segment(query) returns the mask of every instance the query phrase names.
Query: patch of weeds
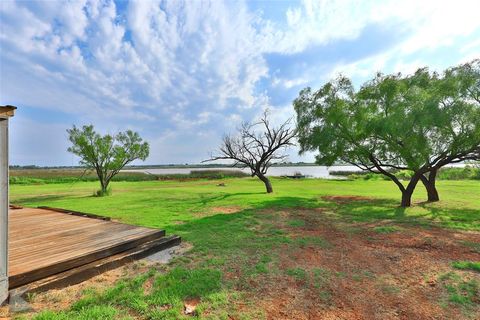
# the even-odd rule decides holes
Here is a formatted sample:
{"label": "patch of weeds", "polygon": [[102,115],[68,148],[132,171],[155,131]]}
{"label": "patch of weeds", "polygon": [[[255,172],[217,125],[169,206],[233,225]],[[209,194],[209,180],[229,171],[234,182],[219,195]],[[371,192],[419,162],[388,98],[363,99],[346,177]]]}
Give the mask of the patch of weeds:
{"label": "patch of weeds", "polygon": [[155,304],[167,304],[178,299],[185,300],[183,299],[201,297],[219,290],[220,288],[221,275],[220,271],[208,269],[197,269],[189,270],[182,268],[175,268],[165,275],[161,275],[157,278],[156,278],[154,286],[155,288],[148,300]]}
{"label": "patch of weeds", "polygon": [[474,251],[478,253],[480,253],[480,243],[469,241],[461,241],[460,243],[465,246],[470,248]]}
{"label": "patch of weeds", "polygon": [[271,227],[271,228],[266,229],[264,234],[267,236],[280,236],[285,234],[285,232],[284,231],[279,229],[275,227]]}
{"label": "patch of weeds", "polygon": [[297,281],[306,281],[307,279],[307,273],[304,269],[300,268],[291,268],[286,271],[287,275],[294,277]]}
{"label": "patch of weeds", "polygon": [[353,274],[351,278],[353,278],[351,279],[358,282],[362,280],[362,276],[358,274]]}
{"label": "patch of weeds", "polygon": [[332,247],[332,244],[326,240],[320,237],[308,236],[307,237],[303,237],[295,238],[293,241],[294,245],[295,245],[301,248],[304,248],[308,246],[317,246],[323,248],[328,248]]}
{"label": "patch of weeds", "polygon": [[263,263],[257,263],[255,266],[255,272],[259,274],[261,274],[259,273],[265,274],[269,273],[269,270],[267,264]]}
{"label": "patch of weeds", "polygon": [[353,226],[341,226],[340,229],[344,232],[345,232],[348,237],[351,238],[352,236],[360,234],[363,230],[361,227]]}
{"label": "patch of weeds", "polygon": [[206,267],[213,266],[221,266],[225,265],[226,261],[226,259],[225,258],[213,257],[214,258],[210,258],[205,261],[204,261],[203,265]]}
{"label": "patch of weeds", "polygon": [[[256,256],[250,256],[249,261],[246,261],[243,268],[242,267],[242,272],[243,276],[247,277],[256,276],[263,274],[268,274],[275,271],[273,262],[279,257],[273,252],[269,254],[264,254],[260,257]],[[237,264],[237,261],[234,262]]]}
{"label": "patch of weeds", "polygon": [[305,225],[305,221],[300,219],[293,219],[295,220],[290,220],[288,221],[288,225],[292,227],[304,227]]}
{"label": "patch of weeds", "polygon": [[357,281],[361,281],[366,278],[373,279],[375,278],[375,275],[371,272],[367,270],[363,270],[363,271],[356,273],[355,273],[351,276],[352,280]]}
{"label": "patch of weeds", "polygon": [[77,311],[56,312],[50,311],[44,311],[34,316],[31,320],[88,320],[92,319],[113,320],[119,319],[123,320],[132,319],[131,317],[126,316],[122,316],[118,310],[111,306],[101,306],[99,305],[81,309]]}
{"label": "patch of weeds", "polygon": [[383,234],[387,234],[397,232],[401,230],[399,227],[393,226],[378,226],[380,227],[376,227],[373,229],[376,233]]}
{"label": "patch of weeds", "polygon": [[82,299],[79,300],[72,305],[71,310],[73,312],[78,312],[90,309],[96,306],[107,305],[114,305],[129,308],[140,313],[145,311],[148,306],[146,302],[143,301],[144,291],[143,284],[156,273],[153,269],[151,271],[131,279],[121,280],[115,286],[103,291],[94,290],[92,289],[84,291]]}
{"label": "patch of weeds", "polygon": [[324,302],[325,303],[330,303],[332,298],[332,294],[328,291],[324,290],[320,291],[318,293],[320,300]]}
{"label": "patch of weeds", "polygon": [[27,302],[33,303],[37,297],[38,295],[37,293],[31,292],[27,292],[25,297]]}
{"label": "patch of weeds", "polygon": [[424,238],[424,245],[432,246],[434,243],[435,242],[433,238],[429,237],[425,237],[427,238]]}
{"label": "patch of weeds", "polygon": [[480,272],[480,262],[464,261],[456,261],[452,263],[452,267],[462,270],[470,270]]}
{"label": "patch of weeds", "polygon": [[312,270],[313,278],[313,282],[315,287],[318,288],[322,288],[326,286],[329,282],[332,276],[332,272],[330,270],[322,268],[315,268]]}
{"label": "patch of weeds", "polygon": [[382,284],[381,286],[381,290],[386,293],[392,294],[396,294],[400,292],[400,288],[397,287],[397,286],[389,284]]}
{"label": "patch of weeds", "polygon": [[272,257],[268,255],[263,255],[260,260],[255,266],[255,269],[256,273],[262,273],[264,274],[269,273],[270,269],[269,267],[269,263],[272,262]]}
{"label": "patch of weeds", "polygon": [[[80,320],[95,319],[129,319],[121,316],[124,314],[140,315],[149,319],[178,319],[181,314],[183,306],[183,301],[190,298],[205,299],[210,296],[220,304],[221,296],[211,296],[221,291],[221,274],[218,270],[204,269],[188,269],[177,267],[164,274],[158,275],[154,269],[146,273],[131,279],[120,280],[115,286],[102,291],[94,290],[84,290],[82,299],[78,300],[68,311],[44,314],[42,312],[36,320],[51,319],[76,319]],[[152,280],[155,276],[152,289],[145,293],[144,283],[148,280]]]}
{"label": "patch of weeds", "polygon": [[480,285],[476,280],[472,279],[464,279],[458,274],[453,272],[449,272],[440,276],[439,279],[442,283],[448,294],[448,301],[452,303],[457,304],[461,306],[466,307],[472,306],[480,303]]}
{"label": "patch of weeds", "polygon": [[366,270],[362,271],[363,276],[371,279],[375,278],[375,274],[370,271]]}
{"label": "patch of weeds", "polygon": [[397,294],[401,291],[399,287],[395,284],[394,279],[391,275],[384,275],[379,278],[377,282],[379,289],[385,293],[390,294]]}
{"label": "patch of weeds", "polygon": [[322,302],[326,303],[331,303],[332,294],[328,288],[328,284],[329,284],[333,274],[329,269],[321,268],[315,268],[312,270],[313,282],[314,286],[317,291],[319,297]]}
{"label": "patch of weeds", "polygon": [[[246,299],[240,293],[236,292],[230,292],[223,290],[222,291],[213,293],[203,298],[202,299],[201,303],[197,305],[196,312],[199,316],[198,317],[202,319],[230,319],[230,316],[236,313],[234,301],[243,301]],[[241,317],[235,317],[236,319]]]}

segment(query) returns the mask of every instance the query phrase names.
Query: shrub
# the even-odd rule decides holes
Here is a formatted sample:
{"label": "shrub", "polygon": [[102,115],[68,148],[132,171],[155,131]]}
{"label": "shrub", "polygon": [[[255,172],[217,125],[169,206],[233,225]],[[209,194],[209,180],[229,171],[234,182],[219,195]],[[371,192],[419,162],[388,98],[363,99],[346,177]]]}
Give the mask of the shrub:
{"label": "shrub", "polygon": [[188,174],[161,174],[156,176],[160,180],[182,180],[203,179],[221,179],[228,178],[245,177],[250,176],[242,171],[238,170],[193,170]]}
{"label": "shrub", "polygon": [[447,168],[443,168],[439,170],[437,178],[441,180],[480,180],[480,168],[469,165],[464,166],[466,167],[460,168],[451,167]]}

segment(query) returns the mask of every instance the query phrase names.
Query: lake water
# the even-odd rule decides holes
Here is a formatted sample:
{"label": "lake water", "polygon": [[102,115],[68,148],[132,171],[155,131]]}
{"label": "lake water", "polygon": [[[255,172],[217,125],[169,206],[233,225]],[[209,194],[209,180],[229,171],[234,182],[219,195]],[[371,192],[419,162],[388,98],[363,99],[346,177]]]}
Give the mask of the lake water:
{"label": "lake water", "polygon": [[[298,172],[309,177],[316,178],[325,178],[330,179],[335,178],[337,179],[341,177],[329,175],[329,171],[360,171],[356,166],[333,166],[329,167],[323,166],[283,166],[279,167],[270,167],[266,176],[287,176],[293,175]],[[221,167],[217,168],[213,167],[207,168],[155,168],[135,169],[123,170],[126,172],[143,172],[156,175],[169,174],[188,174],[192,171],[199,170],[235,170],[242,171],[249,174],[251,170],[247,169],[231,168]]]}
{"label": "lake water", "polygon": [[[360,169],[354,166],[348,165],[344,165],[342,166],[291,166],[271,167],[268,171],[267,176],[291,176],[298,172],[306,176],[313,178],[337,179],[341,179],[344,177],[330,175],[329,172],[336,171],[360,171]],[[156,168],[134,169],[122,170],[126,172],[141,172],[158,175],[173,174],[188,174],[192,171],[199,170],[235,170],[242,171],[250,175],[250,170],[246,168],[245,169],[222,167],[215,167],[203,168],[199,168]],[[466,164],[458,163],[456,164],[447,165],[446,167],[464,167]]]}

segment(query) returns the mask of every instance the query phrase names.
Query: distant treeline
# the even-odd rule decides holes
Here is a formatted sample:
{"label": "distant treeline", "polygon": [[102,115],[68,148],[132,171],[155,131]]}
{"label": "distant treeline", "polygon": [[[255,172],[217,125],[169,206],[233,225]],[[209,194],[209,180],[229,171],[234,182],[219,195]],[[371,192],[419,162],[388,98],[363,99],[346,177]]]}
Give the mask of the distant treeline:
{"label": "distant treeline", "polygon": [[[480,180],[480,167],[477,165],[467,165],[461,168],[457,167],[445,167],[440,169],[437,174],[437,179],[442,180]],[[335,176],[340,176],[347,177],[351,179],[357,179],[372,180],[376,179],[385,180],[390,180],[386,176],[380,175],[366,171],[330,171],[329,174]],[[411,178],[413,172],[406,170],[390,170],[390,172],[395,174],[399,179],[407,180]]]}
{"label": "distant treeline", "polygon": [[[63,183],[73,183],[83,181],[98,181],[96,174],[92,171],[86,171],[82,169],[51,169],[53,168],[45,169],[35,168],[37,169],[12,169],[10,172],[10,184],[40,184]],[[166,180],[184,180],[207,179],[219,179],[237,177],[245,177],[249,175],[239,170],[193,170],[188,174],[173,174],[157,175],[140,172],[121,172],[113,178],[113,181],[143,181]]]}
{"label": "distant treeline", "polygon": [[[230,168],[233,166],[230,164],[211,164],[172,164],[150,165],[135,165],[125,166],[124,169],[144,169],[148,168],[152,169],[173,168],[189,168],[193,169],[198,168],[200,169],[205,168]],[[82,169],[82,166],[48,166],[26,165],[11,165],[10,168],[12,170],[26,170],[49,169]],[[317,166],[319,165],[314,163],[300,162],[293,163],[291,162],[286,162],[272,165],[272,167],[298,166]],[[346,165],[338,163],[334,165]]]}

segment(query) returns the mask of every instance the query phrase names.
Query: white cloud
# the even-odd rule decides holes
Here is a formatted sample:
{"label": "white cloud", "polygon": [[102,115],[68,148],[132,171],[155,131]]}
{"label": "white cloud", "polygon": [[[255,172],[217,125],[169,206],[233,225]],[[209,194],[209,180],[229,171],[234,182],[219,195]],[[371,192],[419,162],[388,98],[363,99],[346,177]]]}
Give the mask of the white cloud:
{"label": "white cloud", "polygon": [[[251,120],[268,106],[274,111],[278,121],[293,114],[290,97],[286,94],[279,103],[266,88],[271,87],[279,91],[290,92],[307,85],[315,85],[341,71],[350,77],[366,78],[378,70],[410,72],[418,66],[430,64],[434,67],[445,67],[441,62],[424,60],[417,52],[433,52],[480,31],[480,2],[467,0],[453,2],[433,1],[306,1],[292,4],[282,17],[275,20],[267,20],[261,11],[249,11],[248,3],[227,1],[131,1],[121,9],[111,0],[45,1],[16,2],[7,0],[0,2],[0,102],[67,114],[73,122],[94,123],[109,128],[136,127],[152,139],[152,144],[159,142],[152,158],[164,162],[161,148],[166,147],[176,160],[198,154],[201,148],[213,148],[223,132],[233,129],[243,120]],[[320,68],[314,63],[296,61],[301,68],[311,69],[310,73],[288,76],[281,70],[269,70],[267,54],[276,53],[282,56],[292,56],[314,47],[329,47],[341,40],[355,41],[371,25],[391,30],[401,36],[387,49],[381,49],[362,57],[344,60],[340,54],[337,60],[324,62],[318,57],[318,64],[329,64]],[[462,58],[478,56],[479,40],[461,44]],[[266,7],[277,4],[266,2]]]}
{"label": "white cloud", "polygon": [[[255,83],[267,74],[267,68],[257,44],[257,31],[252,25],[254,18],[241,3],[227,6],[221,2],[165,2],[151,1],[131,2],[128,7],[126,21],[119,18],[114,2],[75,1],[53,6],[48,2],[35,3],[35,9],[11,2],[2,4],[2,25],[0,37],[4,45],[10,48],[2,57],[2,65],[22,65],[25,72],[15,76],[19,83],[29,83],[37,89],[30,92],[30,99],[24,95],[24,91],[9,87],[2,96],[2,100],[13,100],[19,104],[26,104],[76,113],[96,113],[100,117],[109,117],[113,114],[141,119],[151,119],[152,114],[175,117],[179,109],[197,108],[199,113],[207,110],[254,106],[258,98],[255,92]],[[57,97],[48,104],[41,91],[57,89]],[[15,69],[6,67],[2,71],[2,78],[14,77]],[[76,106],[72,107],[67,97],[75,97]],[[145,107],[156,111],[143,113]]]}
{"label": "white cloud", "polygon": [[288,9],[285,15],[285,24],[278,23],[273,27],[282,31],[276,37],[270,39],[271,50],[287,53],[300,52],[310,46],[315,45],[324,45],[339,39],[355,39],[369,25],[395,26],[398,32],[404,32],[407,36],[400,46],[402,53],[407,54],[418,50],[427,48],[432,49],[437,47],[451,44],[456,37],[468,35],[480,26],[478,15],[480,11],[480,2],[475,0],[447,1],[429,0],[419,1],[415,0],[397,1],[393,0],[373,1],[348,0],[344,1],[321,0],[303,0],[300,6],[292,7]]}

